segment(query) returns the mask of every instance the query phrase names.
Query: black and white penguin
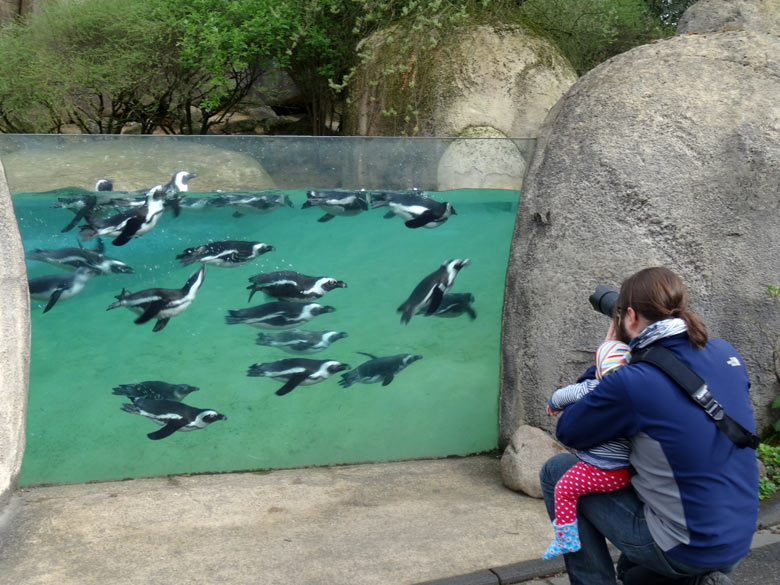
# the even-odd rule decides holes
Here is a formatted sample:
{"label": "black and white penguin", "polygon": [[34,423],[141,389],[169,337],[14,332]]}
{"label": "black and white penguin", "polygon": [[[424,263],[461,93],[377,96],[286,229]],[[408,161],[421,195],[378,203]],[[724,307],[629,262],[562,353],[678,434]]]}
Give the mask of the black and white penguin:
{"label": "black and white penguin", "polygon": [[302,208],[307,208],[316,206],[321,208],[326,213],[318,219],[318,222],[326,222],[330,220],[335,216],[353,216],[369,209],[368,199],[365,191],[343,191],[333,190],[319,191],[311,190],[307,192],[307,201],[303,203]]}
{"label": "black and white penguin", "polygon": [[335,373],[349,369],[349,365],[333,360],[316,360],[304,358],[288,358],[273,362],[252,364],[248,369],[247,376],[254,377],[268,377],[286,383],[275,392],[280,396],[287,394],[299,385],[312,385],[323,381]]}
{"label": "black and white penguin", "polygon": [[214,422],[220,420],[227,420],[226,416],[212,409],[201,409],[189,406],[180,402],[168,400],[159,400],[147,398],[137,398],[130,404],[122,404],[121,409],[126,412],[144,416],[163,426],[160,430],[147,434],[150,439],[155,440],[163,439],[178,431],[192,431],[202,429]]}
{"label": "black and white penguin", "polygon": [[276,301],[245,309],[229,310],[226,319],[227,324],[244,324],[263,329],[291,329],[308,322],[316,316],[334,311],[335,307],[312,303],[306,304],[282,301]]}
{"label": "black and white penguin", "polygon": [[234,267],[242,265],[263,254],[275,250],[273,246],[258,241],[237,241],[230,240],[213,242],[185,249],[183,253],[176,256],[181,263],[186,266],[198,261],[202,263],[222,267]]}
{"label": "black and white penguin", "polygon": [[28,284],[30,296],[35,299],[48,301],[43,313],[49,312],[58,300],[66,300],[81,292],[88,281],[100,273],[90,267],[82,267],[69,274],[59,274],[36,277],[28,280]]}
{"label": "black and white penguin", "polygon": [[406,227],[413,228],[434,228],[443,224],[452,215],[458,215],[450,202],[438,202],[426,196],[422,191],[414,190],[400,192],[382,192],[372,195],[372,209],[387,205],[390,209],[384,218],[391,218],[396,215],[404,219]]}
{"label": "black and white penguin", "polygon": [[259,333],[256,340],[256,344],[264,346],[274,347],[293,354],[313,354],[322,351],[331,345],[335,341],[347,337],[347,333],[332,330],[318,331],[309,331],[308,330],[286,330],[275,333]]}
{"label": "black and white penguin", "polygon": [[250,290],[249,302],[256,291],[261,291],[269,297],[289,301],[303,301],[321,298],[326,293],[335,288],[346,288],[347,284],[343,281],[331,277],[315,276],[309,276],[293,271],[278,271],[267,273],[261,273],[248,278],[251,284],[246,288]]}
{"label": "black and white penguin", "polygon": [[125,396],[131,399],[146,398],[157,400],[165,400],[180,401],[192,392],[200,390],[199,388],[186,384],[172,384],[161,381],[144,381],[139,383],[129,384],[121,384],[113,388],[112,394]]}
{"label": "black and white penguin", "polygon": [[84,249],[79,242],[79,248],[43,249],[37,248],[27,253],[26,258],[30,260],[36,260],[59,266],[76,269],[83,267],[91,268],[103,275],[121,273],[134,273],[133,268],[120,260],[103,255],[104,247],[102,239],[98,238],[96,247],[92,250]]}
{"label": "black and white penguin", "polygon": [[348,387],[355,383],[359,383],[370,384],[382,381],[382,386],[386,386],[391,383],[396,375],[410,364],[417,360],[422,359],[422,355],[406,354],[401,354],[383,357],[380,358],[365,352],[357,352],[372,358],[356,368],[343,374],[339,383],[342,387]]}
{"label": "black and white penguin", "polygon": [[470,263],[470,259],[453,259],[443,262],[438,269],[424,278],[415,288],[407,300],[398,307],[397,311],[402,312],[401,323],[407,324],[415,312],[424,307],[427,315],[434,314],[439,307],[444,296],[452,287],[459,271]]}
{"label": "black and white penguin", "polygon": [[245,213],[260,214],[266,214],[271,212],[284,206],[291,207],[295,207],[287,194],[271,192],[264,193],[258,192],[221,192],[215,203],[216,206],[228,206],[234,209],[233,217],[242,217]]}
{"label": "black and white penguin", "polygon": [[75,216],[60,232],[70,231],[79,221],[86,217],[96,215],[110,200],[113,195],[111,192],[113,188],[113,184],[111,180],[107,179],[101,179],[96,182],[94,189],[94,193],[87,193],[83,195],[74,197],[60,197],[56,203],[52,204],[52,207],[68,209],[74,212]]}
{"label": "black and white penguin", "polygon": [[172,289],[152,288],[133,293],[124,289],[114,298],[118,300],[108,306],[107,310],[124,306],[141,315],[133,322],[141,325],[152,319],[157,319],[153,332],[161,331],[166,325],[171,317],[177,316],[186,310],[194,300],[205,276],[205,267],[201,267],[196,273],[192,274],[181,289]]}
{"label": "black and white penguin", "polygon": [[146,202],[143,206],[126,210],[104,220],[97,220],[87,216],[87,224],[80,227],[80,238],[85,241],[98,236],[109,236],[115,238],[112,243],[118,246],[123,245],[131,239],[145,234],[155,227],[163,213],[165,202],[165,193],[162,186],[158,185],[150,189],[146,196]]}
{"label": "black and white penguin", "polygon": [[[477,315],[472,306],[475,299],[474,295],[470,293],[450,293],[444,295],[438,308],[432,315],[438,317],[451,318],[456,317],[464,314],[468,314],[471,320],[476,319]],[[416,314],[424,314],[427,312],[425,308],[421,308]]]}

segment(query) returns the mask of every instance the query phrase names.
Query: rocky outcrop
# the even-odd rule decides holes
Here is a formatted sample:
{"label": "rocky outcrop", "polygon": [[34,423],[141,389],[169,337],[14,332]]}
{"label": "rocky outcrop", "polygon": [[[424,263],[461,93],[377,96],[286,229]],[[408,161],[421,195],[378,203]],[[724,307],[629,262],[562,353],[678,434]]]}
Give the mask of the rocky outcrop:
{"label": "rocky outcrop", "polygon": [[701,0],[687,9],[680,19],[677,29],[677,34],[694,33],[703,33],[723,31],[731,29],[747,30],[780,36],[780,0]]}
{"label": "rocky outcrop", "polygon": [[[398,61],[398,56],[392,53],[399,43],[386,42],[391,32],[381,31],[363,41],[363,47],[374,53],[375,58],[359,68],[351,85],[350,102],[346,116],[345,133],[363,135],[397,135],[403,132],[425,136],[460,136],[465,129],[473,127],[489,127],[508,137],[534,137],[550,108],[578,78],[568,62],[551,42],[518,26],[495,27],[484,25],[460,28],[445,38],[436,50],[428,50],[422,55],[408,56],[406,75],[399,75],[400,84],[387,83],[376,85],[388,63]],[[405,125],[403,103],[415,103],[414,119]],[[400,112],[397,116],[381,114],[392,108]],[[396,36],[403,35],[403,31],[392,31]]]}
{"label": "rocky outcrop", "polygon": [[772,418],[769,405],[780,390],[773,371],[770,343],[760,334],[755,319],[780,333],[778,313],[764,294],[768,284],[780,284],[777,260],[780,244],[780,37],[745,30],[696,35],[682,35],[634,49],[611,59],[585,74],[552,109],[540,132],[518,210],[505,291],[502,344],[501,441],[506,446],[515,429],[524,422],[552,431],[555,421],[545,415],[545,402],[554,389],[575,379],[593,360],[593,351],[606,332],[608,321],[589,306],[588,297],[597,283],[619,286],[622,279],[647,265],[666,265],[681,275],[688,286],[692,310],[703,316],[711,335],[729,338],[745,357],[752,382],[751,394],[760,431],[767,429]]}
{"label": "rocky outcrop", "polygon": [[2,162],[0,162],[0,247],[3,251],[3,260],[0,264],[0,298],[4,299],[0,307],[0,361],[2,368],[0,379],[0,506],[6,503],[14,489],[20,472],[25,443],[25,428],[30,352],[29,298],[23,247]]}
{"label": "rocky outcrop", "polygon": [[502,454],[500,465],[502,480],[505,486],[513,490],[522,492],[538,499],[543,497],[539,477],[542,466],[551,457],[566,450],[548,434],[538,428],[522,424],[514,433],[509,444]]}
{"label": "rocky outcrop", "polygon": [[36,192],[71,186],[92,189],[97,179],[112,178],[116,190],[131,190],[149,187],[157,183],[166,183],[177,170],[185,170],[198,174],[189,187],[194,191],[233,190],[258,190],[274,188],[274,182],[257,161],[247,154],[215,146],[213,142],[187,138],[130,136],[97,140],[93,137],[70,136],[57,141],[44,141],[45,147],[37,147],[33,139],[20,141],[20,148],[3,153],[8,175],[8,182],[12,189]]}

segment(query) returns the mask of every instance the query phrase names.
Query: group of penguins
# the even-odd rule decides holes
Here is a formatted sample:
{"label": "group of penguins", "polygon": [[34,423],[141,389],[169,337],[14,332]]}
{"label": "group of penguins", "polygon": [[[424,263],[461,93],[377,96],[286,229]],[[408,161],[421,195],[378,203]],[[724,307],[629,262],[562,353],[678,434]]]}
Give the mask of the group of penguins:
{"label": "group of penguins", "polygon": [[[274,192],[218,192],[217,197],[186,197],[189,181],[198,175],[178,170],[167,184],[130,192],[114,192],[112,182],[103,178],[96,184],[94,192],[58,200],[53,206],[69,209],[76,215],[61,231],[70,231],[83,219],[79,232],[80,241],[98,240],[95,248],[33,249],[26,254],[28,259],[46,262],[74,272],[36,277],[28,280],[30,297],[47,301],[43,313],[50,311],[58,301],[76,296],[93,276],[133,272],[133,268],[120,260],[106,256],[102,237],[113,238],[112,245],[121,246],[152,231],[167,208],[177,216],[182,208],[234,207],[237,217],[246,212],[267,213],[283,206],[294,206],[287,195]],[[318,353],[348,334],[337,331],[308,331],[297,328],[319,315],[333,311],[333,307],[315,302],[335,288],[347,288],[346,282],[327,276],[309,276],[290,270],[256,274],[249,278],[249,302],[258,290],[273,300],[250,308],[227,311],[226,324],[245,324],[276,333],[259,332],[256,343],[299,355]],[[123,288],[106,310],[125,307],[137,314],[134,324],[143,324],[155,319],[154,332],[162,330],[172,317],[182,314],[195,299],[204,279],[206,266],[237,267],[275,249],[262,241],[213,241],[186,249],[175,257],[185,266],[199,262],[201,266],[180,289],[150,288],[133,293]],[[324,223],[336,216],[351,216],[374,207],[389,206],[387,217],[401,216],[408,228],[436,228],[456,213],[450,202],[437,202],[416,189],[398,192],[341,190],[309,191],[302,208],[318,206],[326,213],[317,220]],[[282,397],[299,386],[319,383],[342,371],[340,385],[346,388],[357,382],[389,384],[400,371],[423,357],[412,353],[380,357],[360,351],[370,359],[354,369],[342,362],[298,357],[251,365],[246,375],[271,378],[284,383],[275,393]],[[120,407],[126,412],[145,416],[163,427],[147,435],[151,440],[160,440],[178,431],[195,431],[227,417],[212,409],[198,409],[181,401],[198,387],[154,381],[116,386],[113,393],[127,397],[131,402]],[[471,293],[449,293],[460,270],[471,263],[469,259],[449,259],[421,280],[398,310],[405,325],[416,314],[452,317],[464,314],[476,319]]]}

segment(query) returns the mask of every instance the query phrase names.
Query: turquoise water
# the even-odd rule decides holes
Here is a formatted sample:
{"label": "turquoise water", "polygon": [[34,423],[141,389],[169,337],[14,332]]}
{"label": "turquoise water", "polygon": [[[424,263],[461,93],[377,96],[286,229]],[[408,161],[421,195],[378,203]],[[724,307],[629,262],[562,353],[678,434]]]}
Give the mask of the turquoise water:
{"label": "turquoise water", "polygon": [[[136,273],[95,277],[78,296],[59,302],[44,315],[45,301],[31,300],[32,347],[26,446],[20,481],[21,485],[76,482],[169,474],[277,468],[469,454],[496,448],[498,437],[499,350],[504,281],[519,192],[504,190],[458,190],[431,194],[439,201],[451,201],[458,213],[436,229],[407,229],[400,218],[384,219],[385,207],[319,224],[320,208],[301,209],[305,191],[286,191],[295,205],[264,215],[232,216],[233,209],[186,210],[177,218],[167,211],[153,231],[118,248],[107,238],[105,254],[125,261]],[[258,292],[248,304],[248,278],[256,273],[288,270],[343,279],[349,287],[328,292],[319,302],[334,306],[336,311],[313,318],[303,329],[333,329],[349,333],[323,352],[303,357],[338,360],[356,367],[368,359],[358,351],[384,356],[410,352],[424,356],[399,373],[390,385],[356,384],[346,389],[338,385],[339,373],[316,385],[300,386],[284,397],[274,395],[282,382],[245,375],[250,364],[295,357],[278,349],[254,344],[260,328],[225,324],[226,312],[271,301]],[[180,288],[200,264],[183,267],[174,257],[185,249],[208,240],[261,240],[277,249],[235,269],[207,266],[204,283],[192,305],[159,332],[152,332],[154,321],[136,326],[136,314],[124,308],[105,311],[124,287],[134,292],[151,287]],[[202,430],[178,433],[157,442],[145,435],[160,428],[152,420],[120,410],[127,398],[111,394],[114,386],[154,379],[199,387],[182,401],[198,408],[213,408],[228,417]],[[450,258],[470,258],[472,263],[461,271],[451,292],[472,292],[477,319],[415,316],[404,326],[396,310],[422,278]],[[77,230],[59,233],[73,216],[69,211],[50,207],[56,195],[14,194],[14,203],[25,249],[75,247]],[[29,278],[64,271],[42,262],[27,260]]]}

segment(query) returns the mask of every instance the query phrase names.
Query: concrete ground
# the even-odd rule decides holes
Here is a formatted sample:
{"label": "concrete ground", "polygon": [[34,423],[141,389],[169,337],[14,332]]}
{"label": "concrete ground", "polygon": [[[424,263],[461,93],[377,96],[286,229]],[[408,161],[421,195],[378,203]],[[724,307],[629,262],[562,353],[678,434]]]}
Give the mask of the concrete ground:
{"label": "concrete ground", "polygon": [[542,501],[510,491],[501,484],[498,459],[489,455],[472,457],[216,475],[175,476],[100,483],[25,488],[17,491],[0,524],[0,585],[199,585],[281,585],[410,584],[540,558],[552,533]]}
{"label": "concrete ground", "polygon": [[[509,585],[565,585],[568,581],[561,558],[546,562],[540,559],[552,535],[543,502],[503,488],[497,458],[483,455],[473,457],[215,475],[175,476],[97,483],[19,489],[0,519],[0,585],[383,585]],[[763,503],[757,532],[753,548],[734,575],[734,585],[762,585],[780,582],[780,500]]]}

